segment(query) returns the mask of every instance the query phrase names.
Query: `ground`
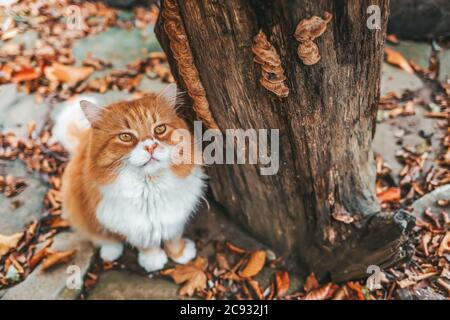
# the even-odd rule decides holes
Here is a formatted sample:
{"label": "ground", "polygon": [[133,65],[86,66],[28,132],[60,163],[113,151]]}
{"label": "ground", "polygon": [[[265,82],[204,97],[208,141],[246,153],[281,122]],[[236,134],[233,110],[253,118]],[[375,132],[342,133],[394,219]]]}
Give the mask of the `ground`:
{"label": "ground", "polygon": [[[21,178],[27,184],[13,196],[0,193],[0,235],[12,235],[25,231],[25,238],[32,235],[7,254],[0,255],[0,298],[8,299],[181,299],[180,286],[171,279],[171,273],[147,275],[137,264],[135,249],[127,248],[123,257],[116,264],[102,264],[95,248],[70,230],[59,217],[60,211],[58,195],[59,182],[53,178],[59,174],[58,169],[36,170],[27,162],[7,155],[8,150],[0,147],[0,176],[13,176],[16,184]],[[136,66],[135,62],[147,60],[150,52],[156,53],[161,50],[153,33],[154,19],[143,20],[142,24],[132,23],[141,12],[117,11],[119,22],[94,32],[75,37],[71,43],[74,66],[80,67],[88,60],[96,60],[84,66],[107,64],[97,68],[88,79],[103,77],[109,73],[125,70],[104,87],[98,83],[89,83],[83,79],[84,89],[61,83],[56,87],[53,95],[35,89],[41,85],[33,83],[28,86],[19,80],[14,83],[0,82],[0,128],[3,133],[12,132],[20,139],[34,138],[50,128],[52,121],[66,101],[76,90],[95,97],[103,104],[133,97],[148,92],[158,92],[171,81],[163,69],[147,68],[144,64]],[[433,47],[428,43],[401,41],[390,46],[417,65],[416,72],[409,72],[388,63],[383,63],[381,86],[381,96],[390,96],[393,101],[388,108],[380,108],[379,119],[372,150],[384,161],[376,161],[380,166],[379,194],[401,185],[405,180],[404,164],[405,156],[399,156],[398,151],[410,147],[416,150],[426,144],[428,155],[421,169],[426,172],[435,165],[442,151],[441,143],[446,133],[442,125],[446,118],[425,116],[429,111],[440,112],[439,106],[435,105],[436,81],[429,81],[418,68],[428,69]],[[193,296],[210,298],[214,296],[246,298],[250,287],[250,296],[273,295],[274,281],[278,297],[302,297],[296,293],[305,289],[304,275],[290,271],[288,281],[289,289],[281,295],[290,264],[244,232],[227,217],[215,203],[205,203],[187,228],[187,235],[196,241],[201,256],[217,264],[217,268],[208,267],[207,293]],[[426,195],[402,196],[403,203],[396,199],[393,207],[413,207],[412,214],[427,219],[424,215],[426,208],[438,214],[448,205],[450,189],[448,184],[421,191]],[[225,258],[226,264],[234,262],[242,265],[231,268],[234,274],[243,272],[242,263],[247,263],[262,252],[267,264],[257,274],[244,281],[244,285],[230,290],[243,290],[242,294],[234,296],[225,289],[218,288],[226,283],[220,269],[228,269],[217,258],[226,251],[231,257]],[[386,285],[386,296],[374,296],[378,298],[391,298],[395,289],[395,298],[414,299],[418,297],[443,299],[448,296],[448,288],[436,286],[411,290],[409,285],[399,288]],[[7,44],[15,43],[31,50],[40,45],[37,31],[30,27],[10,39],[3,34],[0,53],[0,66],[10,57],[2,51]],[[443,81],[450,76],[450,50],[442,48],[439,54],[439,80]],[[74,286],[67,285],[71,275],[70,266],[77,266],[82,282]],[[55,257],[55,263],[44,271],[42,265],[58,252],[69,252],[68,257]],[[63,169],[64,151],[50,149],[50,156],[61,155],[54,160]],[[414,112],[394,113],[406,101],[412,101]],[[37,256],[37,252],[45,252],[46,258],[39,259],[34,267],[28,264]],[[352,283],[347,285],[359,295],[363,291],[359,283]],[[449,274],[445,266],[446,275],[432,274],[448,284]],[[387,270],[388,274],[395,276],[403,271]],[[393,209],[388,200],[384,209]],[[34,147],[41,150],[46,141]],[[33,252],[27,258],[21,252]],[[310,276],[307,285],[314,282]],[[234,281],[231,275],[227,283]],[[45,88],[52,88],[50,82]]]}

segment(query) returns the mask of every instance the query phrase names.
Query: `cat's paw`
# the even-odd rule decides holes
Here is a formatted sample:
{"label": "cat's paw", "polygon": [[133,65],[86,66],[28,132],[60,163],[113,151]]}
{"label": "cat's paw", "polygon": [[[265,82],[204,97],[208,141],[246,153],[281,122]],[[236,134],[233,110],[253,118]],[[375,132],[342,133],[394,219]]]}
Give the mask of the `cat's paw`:
{"label": "cat's paw", "polygon": [[107,262],[111,262],[116,260],[122,255],[124,247],[122,243],[113,243],[109,244],[105,244],[101,246],[100,251],[100,256],[103,261]]}
{"label": "cat's paw", "polygon": [[168,260],[166,253],[162,250],[156,250],[158,251],[144,252],[139,252],[138,261],[139,265],[144,268],[147,272],[152,272],[157,271],[163,269]]}
{"label": "cat's paw", "polygon": [[195,244],[192,240],[185,238],[181,240],[185,241],[184,242],[184,247],[183,251],[181,255],[177,257],[172,257],[171,259],[175,262],[179,264],[185,264],[196,257],[197,252],[196,251],[196,246]]}

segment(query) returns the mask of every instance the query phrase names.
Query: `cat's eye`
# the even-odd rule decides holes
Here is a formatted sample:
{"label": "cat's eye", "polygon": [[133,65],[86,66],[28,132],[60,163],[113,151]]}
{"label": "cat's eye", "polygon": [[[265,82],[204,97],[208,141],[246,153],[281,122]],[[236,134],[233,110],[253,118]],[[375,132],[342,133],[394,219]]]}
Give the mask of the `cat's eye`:
{"label": "cat's eye", "polygon": [[163,125],[160,125],[156,127],[155,126],[154,132],[159,135],[163,134],[164,133],[165,133],[167,128],[165,124],[161,124]]}
{"label": "cat's eye", "polygon": [[127,133],[122,133],[118,135],[118,137],[121,141],[129,143],[130,142],[133,140],[133,136],[131,134]]}

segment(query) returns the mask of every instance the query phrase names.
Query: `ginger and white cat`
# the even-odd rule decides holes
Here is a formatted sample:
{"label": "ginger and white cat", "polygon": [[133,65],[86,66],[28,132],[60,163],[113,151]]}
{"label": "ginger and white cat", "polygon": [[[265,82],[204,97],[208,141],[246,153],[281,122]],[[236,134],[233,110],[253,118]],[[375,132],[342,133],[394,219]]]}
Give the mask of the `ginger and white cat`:
{"label": "ginger and white cat", "polygon": [[84,100],[80,101],[80,106],[72,106],[64,110],[57,119],[54,130],[54,136],[71,152],[71,158],[63,177],[63,209],[73,227],[89,238],[93,243],[100,246],[100,255],[103,260],[109,261],[116,260],[122,254],[124,241],[139,249],[139,264],[149,272],[162,269],[169,258],[178,263],[185,263],[195,257],[196,249],[193,241],[182,238],[184,226],[194,211],[205,190],[205,175],[200,166],[190,162],[180,164],[173,161],[173,153],[177,152],[173,134],[177,129],[189,130],[186,122],[177,115],[175,108],[176,86],[172,85],[158,95],[151,95],[132,101],[119,102],[102,108],[91,101]]}

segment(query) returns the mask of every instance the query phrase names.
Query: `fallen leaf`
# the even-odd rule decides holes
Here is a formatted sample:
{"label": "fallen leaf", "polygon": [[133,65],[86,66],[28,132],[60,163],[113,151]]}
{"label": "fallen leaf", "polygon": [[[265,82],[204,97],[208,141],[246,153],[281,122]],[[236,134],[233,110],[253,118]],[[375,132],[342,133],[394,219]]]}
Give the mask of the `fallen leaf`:
{"label": "fallen leaf", "polygon": [[91,67],[77,67],[60,64],[55,62],[50,66],[44,69],[45,74],[47,78],[51,81],[61,82],[66,83],[70,85],[74,85],[83,80],[84,80],[90,76],[95,69]]}
{"label": "fallen leaf", "polygon": [[256,275],[261,271],[264,266],[266,258],[266,251],[262,250],[257,250],[251,254],[249,259],[246,265],[238,274],[242,277],[252,277]]}
{"label": "fallen leaf", "polygon": [[348,299],[349,293],[346,285],[343,285],[342,287],[338,289],[334,295],[333,300],[344,300]]}
{"label": "fallen leaf", "polygon": [[333,288],[336,286],[331,283],[329,283],[308,293],[303,299],[304,300],[325,300],[331,297],[334,292]]}
{"label": "fallen leaf", "polygon": [[216,259],[218,267],[223,270],[229,270],[231,269],[226,256],[224,253],[216,253]]}
{"label": "fallen leaf", "polygon": [[26,68],[14,73],[12,77],[12,81],[15,83],[18,83],[24,81],[30,81],[36,79],[40,76],[40,73],[33,68]]}
{"label": "fallen leaf", "polygon": [[207,277],[204,271],[206,269],[207,263],[206,259],[199,256],[195,260],[188,263],[184,265],[178,265],[174,268],[161,271],[161,274],[169,276],[173,279],[176,284],[184,283],[183,287],[179,290],[180,295],[184,295],[191,296],[197,291],[206,289]]}
{"label": "fallen leaf", "polygon": [[377,194],[378,200],[381,202],[379,203],[392,202],[396,202],[400,201],[401,195],[401,193],[400,188],[396,187],[391,187],[386,190],[381,192]]}
{"label": "fallen leaf", "polygon": [[0,233],[0,257],[7,253],[8,252],[17,245],[23,234],[22,232],[8,236],[2,235]]}
{"label": "fallen leaf", "polygon": [[445,289],[446,289],[447,293],[450,294],[450,283],[441,278],[436,281],[439,285]]}
{"label": "fallen leaf", "polygon": [[264,300],[264,296],[261,287],[260,289],[259,283],[255,280],[253,280],[249,278],[249,279],[246,280],[252,290],[255,294],[257,299],[260,300]]}
{"label": "fallen leaf", "polygon": [[277,296],[280,297],[284,297],[287,293],[290,285],[290,281],[288,272],[286,271],[277,271],[275,275],[276,286],[277,290]]}
{"label": "fallen leaf", "polygon": [[30,269],[34,269],[47,255],[48,249],[52,244],[53,243],[53,239],[51,239],[47,241],[47,242],[44,246],[44,247],[34,253],[28,264],[30,268]]}
{"label": "fallen leaf", "polygon": [[386,40],[391,43],[396,44],[400,43],[399,42],[397,36],[394,34],[389,34],[391,35],[387,35]]}
{"label": "fallen leaf", "polygon": [[64,263],[70,260],[74,255],[76,251],[76,250],[61,251],[57,251],[47,250],[47,256],[45,260],[43,262],[41,267],[41,271],[45,271],[50,268],[59,264]]}
{"label": "fallen leaf", "polygon": [[413,69],[409,63],[403,56],[402,54],[397,51],[387,47],[385,47],[384,50],[386,57],[386,62],[390,64],[398,67],[410,73],[414,73]]}
{"label": "fallen leaf", "polygon": [[365,300],[365,297],[360,284],[356,282],[348,282],[346,285],[357,294],[357,299],[360,300]]}
{"label": "fallen leaf", "polygon": [[226,245],[229,251],[235,254],[243,254],[247,252],[246,250],[235,245],[228,241],[227,240]]}
{"label": "fallen leaf", "polygon": [[304,289],[306,293],[310,292],[310,291],[315,289],[319,287],[319,284],[317,279],[314,273],[311,273],[307,278],[304,285]]}
{"label": "fallen leaf", "polygon": [[441,257],[445,254],[443,253],[450,251],[450,245],[449,247],[450,239],[450,231],[447,231],[444,237],[441,242],[437,251],[437,255],[440,257]]}

